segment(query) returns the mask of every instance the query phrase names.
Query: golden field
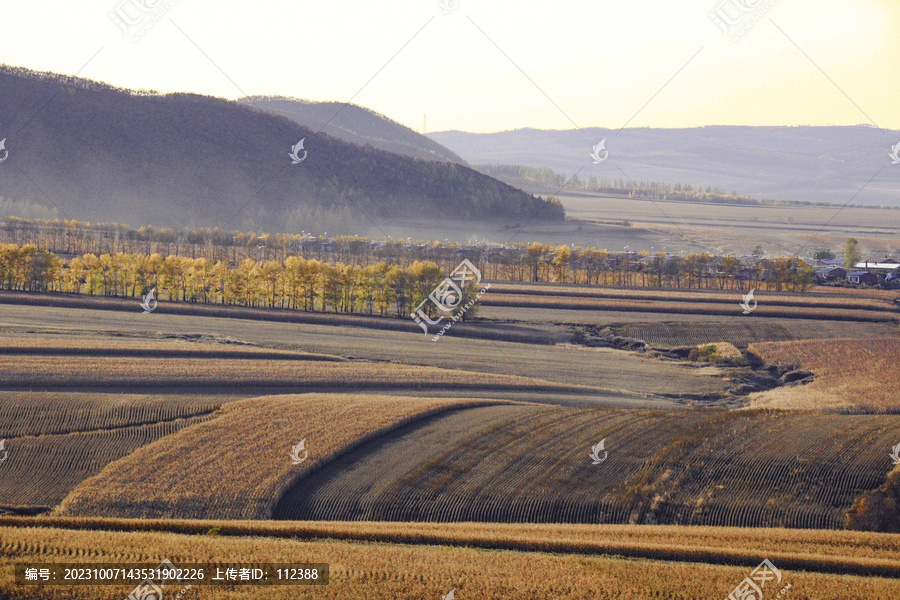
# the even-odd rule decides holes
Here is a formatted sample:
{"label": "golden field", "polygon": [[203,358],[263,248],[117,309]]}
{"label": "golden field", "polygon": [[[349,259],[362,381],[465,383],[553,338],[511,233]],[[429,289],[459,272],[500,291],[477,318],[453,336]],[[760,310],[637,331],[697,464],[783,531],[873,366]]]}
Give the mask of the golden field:
{"label": "golden field", "polygon": [[796,364],[815,373],[815,382],[804,386],[779,388],[751,395],[751,406],[768,408],[892,412],[900,408],[900,396],[897,385],[900,368],[900,338],[881,338],[877,339],[833,339],[826,342],[810,340],[751,344],[749,348],[767,362],[779,364]]}
{"label": "golden field", "polygon": [[[262,589],[248,586],[193,586],[185,597],[218,599],[265,598],[298,598],[399,600],[440,599],[453,588],[457,599],[522,600],[540,598],[591,600],[598,598],[626,600],[652,598],[685,599],[725,597],[763,558],[769,558],[782,572],[782,581],[772,592],[790,585],[787,597],[802,600],[890,599],[900,593],[900,581],[891,577],[843,575],[826,572],[842,562],[848,570],[865,569],[867,564],[897,569],[898,561],[887,558],[857,558],[853,541],[836,536],[835,549],[848,549],[851,557],[834,559],[811,550],[817,545],[828,546],[822,532],[760,532],[761,538],[752,543],[753,532],[699,528],[695,539],[694,528],[650,533],[668,533],[668,546],[684,557],[662,560],[622,556],[615,546],[601,548],[605,538],[616,537],[616,532],[601,532],[598,547],[545,552],[537,550],[491,550],[468,547],[453,539],[405,543],[346,541],[323,534],[316,540],[277,539],[250,532],[239,537],[192,535],[161,532],[84,531],[47,527],[13,528],[0,525],[0,592],[7,592],[12,600],[53,598],[104,600],[121,599],[132,586],[85,586],[37,588],[11,585],[11,562],[34,560],[54,562],[139,562],[156,564],[165,557],[175,563],[229,561],[256,562],[327,562],[330,566],[330,583],[326,586],[287,586]],[[805,537],[812,541],[803,557],[805,569],[791,567],[783,545],[788,540],[803,545]],[[711,539],[728,539],[736,556],[718,555],[726,564],[715,564],[703,547]],[[521,536],[510,526],[498,526],[495,534],[500,538]],[[871,539],[873,546],[884,544],[879,534],[855,534],[861,540]],[[623,530],[625,536],[643,543],[641,531]],[[357,534],[378,530],[381,524],[363,524]],[[201,522],[200,527],[229,527],[229,522]],[[445,534],[450,538],[467,524],[460,524]],[[694,562],[698,557],[711,563]],[[419,527],[409,523],[412,533]],[[475,525],[480,534],[485,528]]]}
{"label": "golden field", "polygon": [[[591,314],[619,335],[645,334],[658,342],[679,341],[752,347],[771,362],[801,363],[818,374],[814,384],[772,390],[824,398],[816,387],[851,372],[856,390],[888,393],[897,358],[889,296],[842,293],[805,297],[786,294],[770,309],[814,318],[770,317],[761,309],[748,317],[718,318],[718,312],[738,311],[739,292],[633,298],[602,289],[570,295],[535,293],[528,309],[459,325],[459,331],[495,330],[496,338],[443,337],[439,343],[424,342],[422,334],[358,326],[363,319],[329,315],[328,323],[268,322],[208,309],[206,316],[33,306],[0,305],[0,434],[10,454],[0,468],[0,510],[7,504],[53,506],[52,516],[0,517],[0,598],[122,599],[131,587],[31,588],[11,585],[9,563],[25,560],[75,561],[323,561],[332,564],[332,584],[314,588],[192,587],[184,598],[439,599],[455,588],[457,599],[566,599],[723,598],[765,557],[782,569],[789,599],[889,598],[900,594],[900,536],[844,530],[844,512],[861,493],[881,486],[890,467],[887,451],[899,441],[900,414],[831,414],[798,402],[790,410],[728,410],[726,368],[574,343],[568,314]],[[643,313],[639,323],[617,322],[621,313],[596,304],[647,303],[651,310],[690,307],[693,297],[708,314]],[[846,327],[846,340],[759,344],[817,334],[833,336],[837,327]],[[587,454],[604,438],[609,457],[595,466]],[[303,438],[309,455],[294,465],[289,452]],[[855,320],[859,315],[889,319],[878,323]],[[831,310],[827,323],[814,317]]]}
{"label": "golden field", "polygon": [[[60,515],[104,514],[108,516],[222,518],[261,519],[270,515],[277,500],[287,488],[337,454],[348,451],[356,445],[406,423],[445,410],[484,402],[478,400],[322,394],[259,397],[223,404],[215,418],[184,429],[139,449],[78,485],[53,512]],[[291,449],[304,439],[308,456],[297,466],[290,458]]]}

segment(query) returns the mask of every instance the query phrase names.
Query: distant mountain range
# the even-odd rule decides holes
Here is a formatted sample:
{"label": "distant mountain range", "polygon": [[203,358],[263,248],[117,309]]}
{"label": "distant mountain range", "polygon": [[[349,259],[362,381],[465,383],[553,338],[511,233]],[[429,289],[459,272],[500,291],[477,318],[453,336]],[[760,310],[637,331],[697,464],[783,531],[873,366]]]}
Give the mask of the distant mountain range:
{"label": "distant mountain range", "polygon": [[251,104],[263,110],[284,116],[311,130],[324,133],[351,143],[367,145],[390,152],[433,161],[466,163],[460,156],[438,143],[414,130],[370,109],[353,104],[334,102],[319,102],[279,96],[248,96],[238,101]]}
{"label": "distant mountain range", "polygon": [[[618,178],[719,187],[758,199],[795,200],[821,202],[865,204],[900,206],[900,165],[893,164],[888,154],[892,146],[900,141],[900,130],[882,130],[869,126],[791,127],[708,126],[683,129],[634,128],[620,131],[598,128],[575,130],[551,130],[521,129],[496,133],[436,132],[427,136],[459,154],[471,164],[519,164],[534,167],[547,167],[585,180],[592,176],[609,179]],[[608,157],[597,165],[588,153],[604,138]]]}
{"label": "distant mountain range", "polygon": [[[370,226],[368,219],[434,219],[477,220],[512,223],[531,219],[558,220],[564,217],[560,204],[548,202],[457,163],[425,160],[346,142],[245,103],[186,93],[161,94],[126,90],[83,79],[0,65],[0,139],[5,139],[6,160],[0,164],[0,197],[58,207],[60,217],[97,222],[119,222],[134,226],[252,228],[259,231],[314,230],[313,223],[328,218],[352,232],[351,220]],[[356,131],[372,132],[359,118]],[[292,165],[291,148],[302,161]],[[382,126],[381,135],[388,135],[392,127]],[[370,112],[369,120],[383,120]]]}

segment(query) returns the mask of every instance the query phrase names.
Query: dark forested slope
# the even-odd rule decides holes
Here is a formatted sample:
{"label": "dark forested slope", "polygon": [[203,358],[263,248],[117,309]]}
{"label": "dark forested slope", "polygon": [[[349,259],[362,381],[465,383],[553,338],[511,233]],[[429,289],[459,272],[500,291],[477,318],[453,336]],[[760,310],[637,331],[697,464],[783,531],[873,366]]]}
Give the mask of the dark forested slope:
{"label": "dark forested slope", "polygon": [[319,102],[279,96],[252,96],[238,100],[270,112],[284,116],[312,130],[322,132],[342,140],[362,145],[370,145],[376,148],[399,154],[436,161],[446,161],[466,164],[460,156],[426,136],[373,110],[353,104],[334,102]]}
{"label": "dark forested slope", "polygon": [[[0,164],[0,197],[31,200],[59,208],[62,217],[91,221],[115,221],[134,225],[235,227],[250,220],[261,230],[285,231],[291,221],[299,228],[304,222],[293,217],[315,211],[342,211],[357,218],[437,218],[502,221],[563,218],[562,208],[459,164],[428,161],[353,144],[310,130],[288,119],[238,102],[186,93],[162,94],[125,90],[89,80],[0,66],[0,139],[6,138],[7,160]],[[288,152],[303,138],[304,142],[300,164],[292,164]]]}

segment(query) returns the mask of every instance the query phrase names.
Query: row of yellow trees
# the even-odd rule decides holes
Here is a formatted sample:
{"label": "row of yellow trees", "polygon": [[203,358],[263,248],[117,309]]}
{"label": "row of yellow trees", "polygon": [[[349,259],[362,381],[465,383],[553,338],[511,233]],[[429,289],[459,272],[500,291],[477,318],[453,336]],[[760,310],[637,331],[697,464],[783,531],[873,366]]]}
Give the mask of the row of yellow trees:
{"label": "row of yellow trees", "polygon": [[[257,262],[248,257],[232,268],[221,260],[214,263],[205,258],[119,253],[73,257],[67,264],[52,253],[39,250],[33,245],[0,244],[0,286],[7,290],[52,291],[126,297],[141,297],[154,287],[166,299],[208,303],[343,312],[362,312],[386,314],[395,309],[398,316],[409,314],[446,276],[435,262],[417,261],[405,268],[383,263],[362,267],[340,263],[330,264],[318,260],[291,256],[282,262],[271,260]],[[424,307],[429,314],[434,314],[434,306],[429,301]],[[470,309],[466,315],[470,317],[475,313]]]}
{"label": "row of yellow trees", "polygon": [[33,244],[39,249],[68,256],[90,254],[115,256],[119,253],[185,257],[235,265],[248,258],[260,263],[273,260],[285,264],[291,255],[300,255],[330,264],[340,263],[360,267],[377,266],[380,262],[407,268],[417,261],[433,261],[448,272],[465,257],[477,263],[488,279],[499,280],[690,288],[793,290],[804,289],[814,283],[812,269],[798,258],[740,259],[703,253],[678,255],[614,252],[600,249],[538,243],[485,246],[391,239],[378,242],[363,237],[341,236],[330,238],[283,234],[261,234],[211,229],[177,231],[147,227],[136,230],[117,224],[92,224],[69,220],[43,221],[11,218],[0,227],[0,243]]}
{"label": "row of yellow trees", "polygon": [[[395,309],[398,315],[409,314],[442,280],[448,269],[431,260],[416,260],[404,266],[383,261],[365,266],[289,255],[283,260],[243,258],[235,264],[201,257],[120,252],[76,256],[67,261],[33,244],[0,244],[0,288],[12,290],[66,292],[80,294],[132,297],[144,296],[153,287],[166,299],[195,302],[343,312],[363,312],[385,314]],[[505,269],[492,269],[486,255],[478,266],[498,279],[569,282],[596,284],[704,287],[747,286],[803,290],[814,283],[810,266],[798,259],[771,259],[742,270],[740,260],[728,257],[717,261],[708,255],[666,256],[661,254],[636,262],[634,256],[586,250],[576,260],[571,248],[531,244],[516,267],[523,277],[510,277]],[[431,303],[426,303],[426,311],[433,315]]]}

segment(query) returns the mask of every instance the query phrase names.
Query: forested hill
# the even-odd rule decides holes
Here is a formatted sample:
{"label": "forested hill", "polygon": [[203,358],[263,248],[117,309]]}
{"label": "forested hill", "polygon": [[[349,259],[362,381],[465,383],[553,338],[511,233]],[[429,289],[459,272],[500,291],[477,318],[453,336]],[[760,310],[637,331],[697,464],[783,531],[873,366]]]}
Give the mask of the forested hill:
{"label": "forested hill", "polygon": [[429,160],[454,162],[466,164],[460,156],[440,144],[408,127],[368,108],[349,103],[329,102],[319,102],[279,96],[251,96],[238,100],[245,103],[250,103],[264,110],[284,116],[314,131],[321,131],[339,139],[361,145],[369,145],[386,151]]}
{"label": "forested hill", "polygon": [[[550,203],[462,165],[423,160],[353,144],[308,129],[290,120],[235,101],[186,93],[163,94],[125,90],[94,81],[0,66],[0,139],[5,139],[6,160],[0,164],[0,197],[58,207],[61,217],[90,221],[119,222],[134,225],[221,227],[225,229],[249,226],[270,231],[310,230],[306,216],[330,211],[360,219],[423,218],[520,222],[538,214],[540,219],[561,219],[564,215],[560,204]],[[300,164],[293,164],[288,152],[303,138]]]}

